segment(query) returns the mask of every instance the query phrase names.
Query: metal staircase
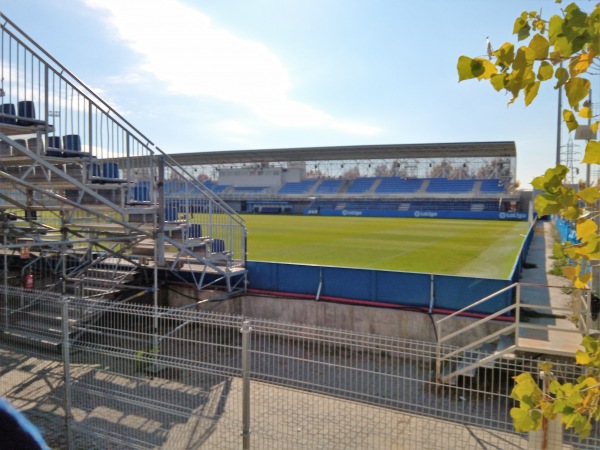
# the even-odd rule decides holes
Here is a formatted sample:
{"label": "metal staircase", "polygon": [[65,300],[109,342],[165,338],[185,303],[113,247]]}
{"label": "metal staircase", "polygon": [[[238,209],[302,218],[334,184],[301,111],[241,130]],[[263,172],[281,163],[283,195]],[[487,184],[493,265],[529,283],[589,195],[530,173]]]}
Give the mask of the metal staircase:
{"label": "metal staircase", "polygon": [[[475,376],[478,368],[485,367],[492,367],[507,359],[513,359],[517,353],[536,353],[574,358],[582,336],[593,333],[591,315],[591,297],[589,291],[583,289],[577,297],[575,305],[562,307],[527,303],[523,300],[523,289],[534,290],[564,289],[564,287],[535,285],[527,283],[515,283],[436,321],[437,343],[436,368],[436,378],[438,382],[446,384],[455,384],[458,376]],[[536,311],[540,316],[561,318],[560,323],[536,323],[530,319],[524,320],[523,311]],[[482,307],[494,304],[507,305],[490,314],[478,314]],[[572,316],[574,320],[566,320],[566,316]],[[480,315],[478,319],[465,318]]]}
{"label": "metal staircase", "polygon": [[[125,301],[145,296],[157,303],[159,287],[171,281],[187,282],[198,290],[218,289],[231,296],[244,292],[246,284],[246,232],[243,219],[207,188],[156,146],[143,134],[6,17],[0,13],[0,52],[2,60],[0,79],[0,224],[3,230],[0,246],[5,285],[18,286],[27,274],[34,280],[34,288],[62,295],[104,300]],[[2,297],[3,332],[25,308],[30,312],[41,303],[36,301],[13,310],[7,294]]]}

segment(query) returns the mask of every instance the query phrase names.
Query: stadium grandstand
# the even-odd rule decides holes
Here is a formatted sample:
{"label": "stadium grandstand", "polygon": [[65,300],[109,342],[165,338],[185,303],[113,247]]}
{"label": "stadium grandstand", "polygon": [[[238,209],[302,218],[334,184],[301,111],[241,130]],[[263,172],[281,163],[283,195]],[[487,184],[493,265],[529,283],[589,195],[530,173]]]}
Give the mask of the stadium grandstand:
{"label": "stadium grandstand", "polygon": [[237,212],[274,214],[285,213],[316,215],[362,215],[369,216],[473,218],[499,219],[510,218],[524,219],[527,204],[515,190],[516,149],[514,142],[478,142],[470,143],[376,145],[186,153],[170,155],[176,162],[186,168]]}

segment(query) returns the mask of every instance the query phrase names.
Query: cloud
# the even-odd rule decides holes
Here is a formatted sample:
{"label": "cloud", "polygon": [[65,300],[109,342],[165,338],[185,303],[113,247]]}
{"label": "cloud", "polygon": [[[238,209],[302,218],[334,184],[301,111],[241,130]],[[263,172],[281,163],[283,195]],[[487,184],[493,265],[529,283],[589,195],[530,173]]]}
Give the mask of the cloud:
{"label": "cloud", "polygon": [[341,130],[348,133],[372,135],[380,131],[376,127],[348,123],[304,102],[292,99],[290,95],[293,85],[290,75],[281,61],[263,44],[242,38],[227,30],[215,26],[207,15],[177,0],[84,0],[88,6],[107,11],[109,23],[116,31],[119,38],[143,57],[142,69],[152,74],[166,85],[168,91],[188,96],[209,97],[248,108],[269,124],[285,127],[318,127]]}
{"label": "cloud", "polygon": [[249,127],[242,122],[235,120],[228,120],[222,121],[216,125],[221,130],[225,132],[229,132],[239,134],[245,134],[249,135],[257,133],[255,130]]}

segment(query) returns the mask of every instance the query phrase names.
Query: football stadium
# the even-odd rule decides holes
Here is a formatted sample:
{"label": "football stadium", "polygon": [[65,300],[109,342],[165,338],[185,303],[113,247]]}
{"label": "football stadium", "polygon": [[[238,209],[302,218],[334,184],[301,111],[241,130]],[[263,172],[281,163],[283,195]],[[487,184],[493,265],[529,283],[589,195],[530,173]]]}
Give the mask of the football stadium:
{"label": "football stadium", "polygon": [[[24,413],[52,448],[374,448],[474,448],[524,448],[532,438],[514,431],[510,414],[512,377],[522,371],[537,371],[538,360],[550,358],[562,379],[575,380],[582,372],[572,363],[582,335],[594,332],[590,291],[572,290],[547,274],[547,251],[554,243],[552,223],[533,214],[533,192],[516,189],[517,147],[512,141],[335,146],[206,152],[167,153],[4,14],[0,37],[3,77],[0,92],[0,204],[2,284],[0,290],[0,393]],[[564,441],[580,449],[576,435],[565,433]],[[600,440],[596,430],[589,439],[594,448]]]}

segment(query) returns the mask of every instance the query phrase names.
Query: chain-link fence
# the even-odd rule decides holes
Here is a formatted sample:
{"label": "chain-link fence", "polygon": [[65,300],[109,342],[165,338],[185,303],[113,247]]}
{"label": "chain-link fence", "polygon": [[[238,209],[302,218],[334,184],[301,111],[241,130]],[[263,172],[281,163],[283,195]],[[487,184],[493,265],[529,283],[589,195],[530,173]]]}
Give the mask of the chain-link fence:
{"label": "chain-link fence", "polygon": [[[505,359],[494,367],[481,368],[471,377],[459,377],[455,385],[441,385],[435,382],[435,344],[403,339],[244,318],[199,311],[159,309],[141,305],[94,302],[46,296],[13,288],[3,291],[0,344],[0,393],[26,414],[41,431],[51,448],[90,449],[156,448],[173,449],[209,448],[228,449],[435,449],[528,448],[527,436],[514,433],[509,411],[514,404],[509,395],[513,385],[511,377],[525,370],[537,373],[539,357]],[[28,318],[29,301],[44,302],[57,316],[55,321],[43,325],[35,307]],[[581,444],[577,438],[565,433],[565,448],[599,448],[600,438],[597,432]],[[555,361],[555,374],[562,380],[574,379],[579,371],[573,364]],[[59,328],[62,339],[48,339],[42,329]],[[32,325],[27,334],[12,326],[27,319]],[[5,305],[23,301],[17,318]]]}

